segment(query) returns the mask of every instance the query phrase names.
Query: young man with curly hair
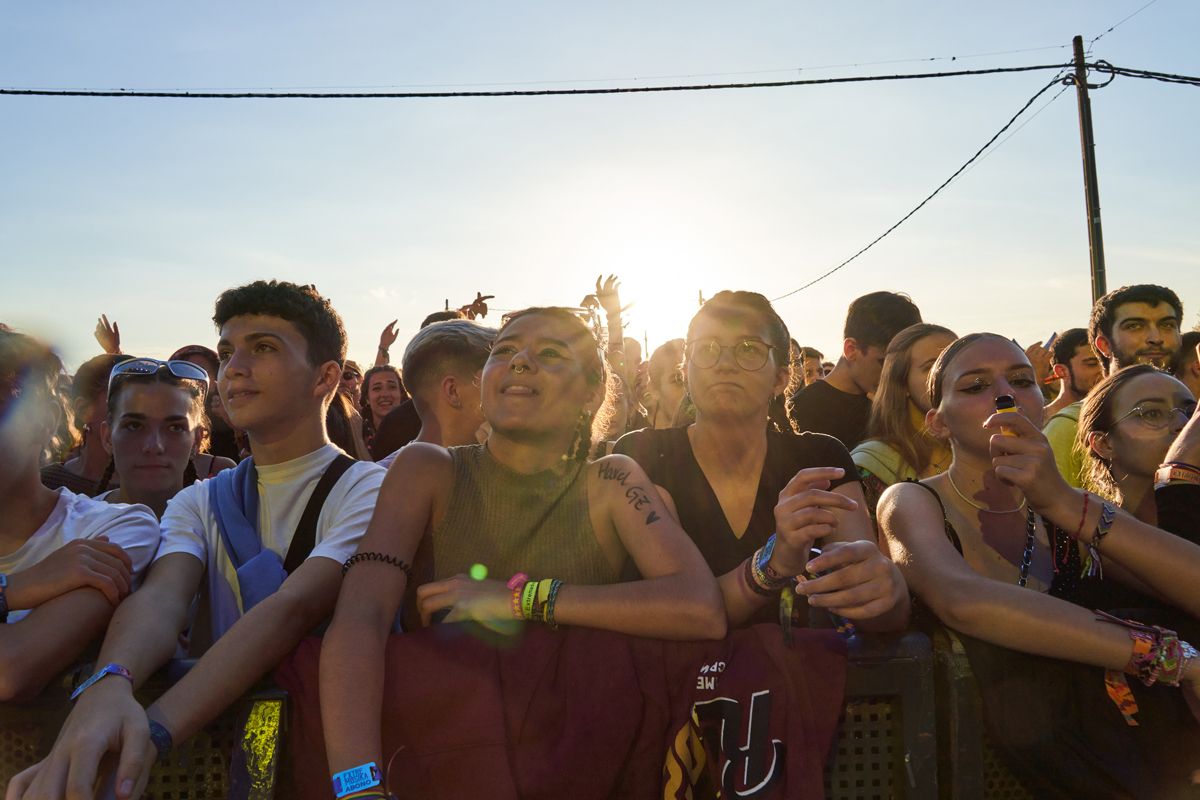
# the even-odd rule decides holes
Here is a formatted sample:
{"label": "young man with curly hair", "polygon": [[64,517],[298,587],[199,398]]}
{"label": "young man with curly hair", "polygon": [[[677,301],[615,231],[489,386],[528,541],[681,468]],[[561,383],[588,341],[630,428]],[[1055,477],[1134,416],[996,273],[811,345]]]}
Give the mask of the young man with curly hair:
{"label": "young man with curly hair", "polygon": [[[342,321],[331,305],[310,286],[261,281],[224,292],[217,300],[214,321],[220,333],[218,387],[233,426],[247,432],[253,457],[209,480],[185,488],[172,499],[162,519],[162,542],[143,586],[118,608],[96,663],[104,666],[80,697],[48,758],[13,779],[7,798],[89,796],[106,751],[119,754],[114,784],[118,799],[139,795],[155,758],[214,719],[277,664],[305,635],[331,615],[341,581],[341,563],[354,552],[372,513],[384,471],[373,463],[353,463],[328,442],[324,419],[341,377],[346,348]],[[132,691],[172,657],[197,593],[202,600],[192,632],[193,645],[211,644],[190,672],[145,710]],[[300,525],[309,501],[326,493],[314,526]]]}

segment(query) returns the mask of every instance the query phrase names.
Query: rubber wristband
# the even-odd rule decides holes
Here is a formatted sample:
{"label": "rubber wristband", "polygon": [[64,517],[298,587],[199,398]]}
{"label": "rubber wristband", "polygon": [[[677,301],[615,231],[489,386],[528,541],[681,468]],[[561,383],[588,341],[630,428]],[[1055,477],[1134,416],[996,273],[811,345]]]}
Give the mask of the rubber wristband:
{"label": "rubber wristband", "polygon": [[332,785],[335,798],[345,798],[349,796],[381,785],[381,773],[374,761],[351,768],[335,774],[332,778]]}

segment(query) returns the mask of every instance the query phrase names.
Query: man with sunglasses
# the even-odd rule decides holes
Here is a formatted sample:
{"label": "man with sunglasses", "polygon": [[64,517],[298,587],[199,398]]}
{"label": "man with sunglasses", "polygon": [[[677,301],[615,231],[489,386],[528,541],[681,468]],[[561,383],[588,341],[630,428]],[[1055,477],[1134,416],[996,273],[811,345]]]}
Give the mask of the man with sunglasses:
{"label": "man with sunglasses", "polygon": [[[325,412],[340,382],[346,337],[339,315],[311,286],[261,281],[225,292],[217,300],[214,320],[220,332],[218,387],[234,427],[247,431],[253,458],[208,480],[183,489],[172,499],[162,519],[162,541],[144,585],[115,614],[96,664],[105,665],[87,682],[49,757],[12,780],[6,798],[90,797],[102,755],[118,752],[114,791],[121,800],[139,795],[155,759],[211,721],[274,667],[310,631],[330,616],[340,586],[342,562],[353,554],[371,516],[384,471],[375,464],[351,461],[327,441]],[[145,710],[131,692],[172,657],[197,593],[202,599],[192,631],[193,650],[210,644],[189,673]]]}
{"label": "man with sunglasses", "polygon": [[61,674],[104,630],[116,606],[140,580],[159,543],[158,523],[153,513],[144,505],[111,505],[61,488],[49,489],[41,483],[38,467],[41,451],[58,421],[52,390],[61,364],[51,351],[28,336],[0,330],[0,453],[0,516],[4,524],[0,528],[0,701],[30,698]]}

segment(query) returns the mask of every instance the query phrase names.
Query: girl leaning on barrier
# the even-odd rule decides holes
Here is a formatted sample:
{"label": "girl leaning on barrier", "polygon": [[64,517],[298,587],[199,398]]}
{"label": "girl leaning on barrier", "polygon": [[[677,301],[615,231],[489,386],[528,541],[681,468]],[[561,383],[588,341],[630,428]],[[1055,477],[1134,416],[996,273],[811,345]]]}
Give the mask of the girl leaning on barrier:
{"label": "girl leaning on barrier", "polygon": [[[994,334],[971,334],[943,350],[930,375],[929,429],[949,442],[954,457],[947,472],[922,481],[896,484],[882,495],[878,516],[882,532],[917,599],[943,624],[961,634],[983,697],[989,732],[1014,772],[1037,797],[1172,797],[1185,791],[1200,763],[1200,657],[1172,631],[1106,617],[1083,605],[1086,585],[1098,578],[1144,589],[1194,619],[1200,614],[1200,547],[1135,518],[1107,499],[1070,488],[1057,470],[1050,447],[1040,431],[1043,399],[1027,356],[1010,340]],[[1016,413],[998,413],[998,398],[1013,399]]]}
{"label": "girl leaning on barrier", "polygon": [[[357,554],[348,560],[334,618],[321,650],[321,706],[331,771],[337,774],[371,763],[382,766],[380,700],[383,691],[385,643],[403,599],[410,624],[426,624],[444,615],[447,622],[474,620],[494,625],[519,625],[521,620],[591,627],[644,636],[675,639],[721,638],[727,629],[719,590],[699,553],[673,519],[638,465],[624,455],[586,461],[609,396],[608,373],[591,330],[569,310],[541,307],[511,314],[501,328],[481,375],[481,410],[492,431],[486,444],[449,449],[418,442],[403,448],[388,471],[373,518]],[[617,583],[627,561],[633,561],[644,580]]]}

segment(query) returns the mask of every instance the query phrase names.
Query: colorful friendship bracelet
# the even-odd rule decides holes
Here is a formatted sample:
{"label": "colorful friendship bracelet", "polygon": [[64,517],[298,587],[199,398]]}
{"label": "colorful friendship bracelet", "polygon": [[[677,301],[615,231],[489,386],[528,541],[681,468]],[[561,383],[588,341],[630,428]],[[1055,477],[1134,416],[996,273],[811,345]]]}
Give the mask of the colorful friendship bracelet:
{"label": "colorful friendship bracelet", "polygon": [[1070,538],[1074,541],[1078,540],[1082,532],[1086,520],[1089,503],[1089,492],[1085,490],[1083,496],[1082,510],[1080,520],[1074,532]]}
{"label": "colorful friendship bracelet", "polygon": [[562,580],[552,579],[551,586],[547,598],[543,613],[543,622],[553,629],[558,628],[554,615],[557,597],[560,589],[563,584]]}
{"label": "colorful friendship bracelet", "polygon": [[1103,538],[1108,535],[1116,515],[1116,506],[1108,501],[1103,501],[1101,505],[1101,512],[1091,541],[1087,546],[1087,557],[1083,566],[1083,577],[1103,577],[1103,573],[1100,548]]}

